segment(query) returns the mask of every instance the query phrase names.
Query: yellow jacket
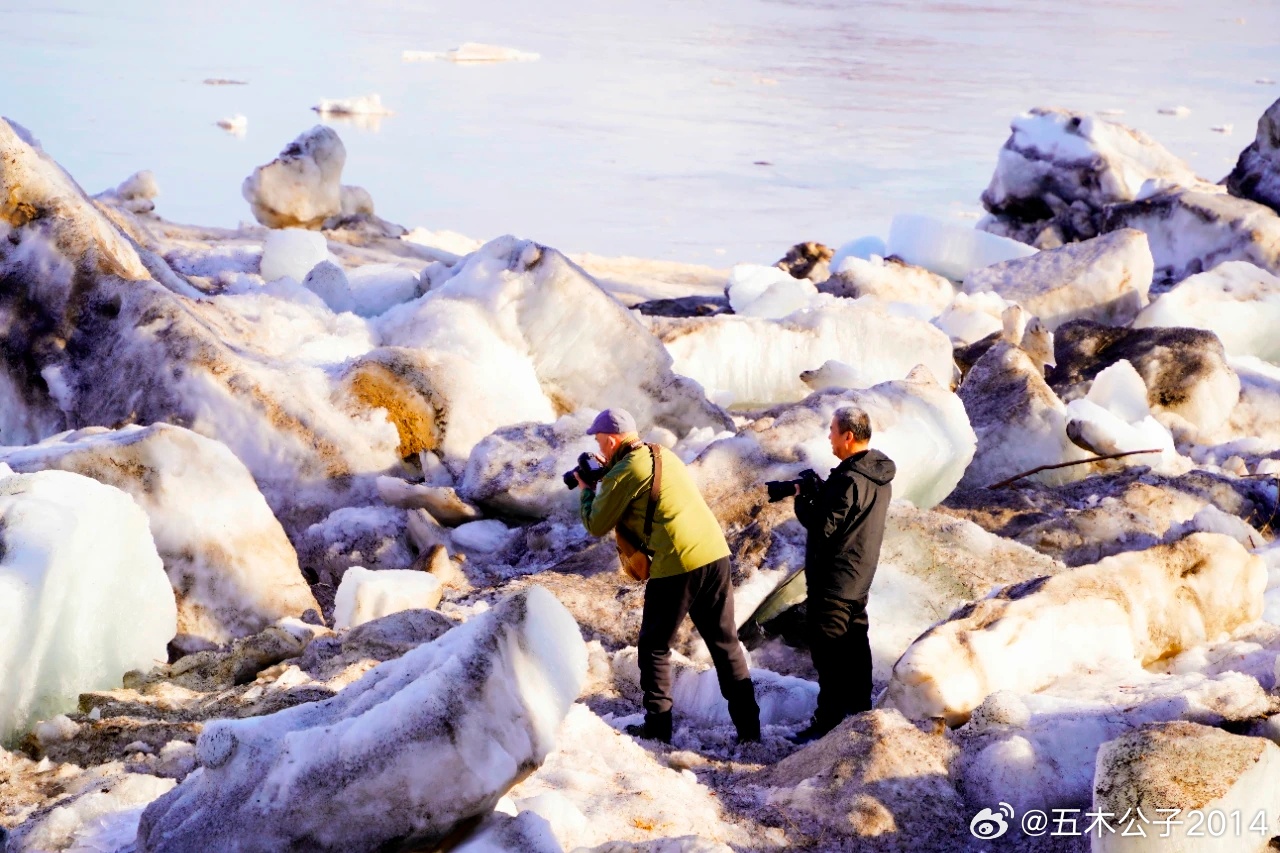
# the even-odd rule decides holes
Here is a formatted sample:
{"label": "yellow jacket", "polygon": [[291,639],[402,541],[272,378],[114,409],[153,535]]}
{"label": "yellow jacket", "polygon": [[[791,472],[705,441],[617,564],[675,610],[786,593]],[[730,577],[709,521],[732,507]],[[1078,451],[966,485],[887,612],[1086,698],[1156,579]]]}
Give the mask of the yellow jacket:
{"label": "yellow jacket", "polygon": [[[699,492],[684,463],[668,449],[659,447],[662,458],[662,476],[651,536],[645,544],[653,555],[650,573],[653,578],[670,577],[699,568],[729,555],[730,551],[719,524]],[[587,531],[595,536],[602,536],[619,524],[625,525],[642,543],[645,516],[653,474],[653,460],[648,447],[641,445],[633,449],[619,448],[606,466],[607,472],[595,490],[584,489],[580,501],[580,514]]]}

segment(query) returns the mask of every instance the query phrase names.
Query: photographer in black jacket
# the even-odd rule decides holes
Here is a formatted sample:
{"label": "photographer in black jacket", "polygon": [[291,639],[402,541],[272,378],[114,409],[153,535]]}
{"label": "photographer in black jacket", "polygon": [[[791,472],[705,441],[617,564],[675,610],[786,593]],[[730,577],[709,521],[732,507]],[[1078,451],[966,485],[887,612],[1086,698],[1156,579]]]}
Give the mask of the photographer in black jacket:
{"label": "photographer in black jacket", "polygon": [[795,486],[795,513],[807,532],[805,570],[809,642],[820,689],[817,709],[810,725],[790,738],[801,745],[821,737],[840,723],[847,715],[871,709],[872,666],[866,609],[868,594],[878,561],[896,468],[894,462],[879,451],[867,448],[872,434],[868,415],[860,409],[851,406],[838,409],[832,419],[829,436],[834,455],[841,460],[825,482],[814,476]]}

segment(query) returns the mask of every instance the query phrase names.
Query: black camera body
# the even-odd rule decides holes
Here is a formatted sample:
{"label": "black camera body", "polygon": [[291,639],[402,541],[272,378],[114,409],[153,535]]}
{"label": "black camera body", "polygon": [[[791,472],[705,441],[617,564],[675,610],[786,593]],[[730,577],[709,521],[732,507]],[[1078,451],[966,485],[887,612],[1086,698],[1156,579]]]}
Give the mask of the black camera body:
{"label": "black camera body", "polygon": [[768,491],[769,502],[777,502],[796,495],[796,487],[799,486],[801,493],[816,490],[822,481],[817,473],[811,469],[804,469],[796,479],[784,481],[769,481],[765,484]]}
{"label": "black camera body", "polygon": [[578,483],[577,474],[589,487],[593,487],[605,476],[606,470],[594,464],[596,460],[594,456],[587,452],[582,452],[578,458],[578,463],[576,467],[563,474],[562,478],[567,488],[571,490],[577,488]]}

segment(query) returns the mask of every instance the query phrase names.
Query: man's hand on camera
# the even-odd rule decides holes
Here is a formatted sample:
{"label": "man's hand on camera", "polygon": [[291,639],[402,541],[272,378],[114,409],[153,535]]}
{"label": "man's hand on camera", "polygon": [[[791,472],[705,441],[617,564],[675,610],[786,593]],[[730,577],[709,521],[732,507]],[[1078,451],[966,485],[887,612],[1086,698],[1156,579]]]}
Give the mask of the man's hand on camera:
{"label": "man's hand on camera", "polygon": [[585,490],[592,490],[594,487],[583,480],[579,472],[575,470],[574,474],[580,487]]}

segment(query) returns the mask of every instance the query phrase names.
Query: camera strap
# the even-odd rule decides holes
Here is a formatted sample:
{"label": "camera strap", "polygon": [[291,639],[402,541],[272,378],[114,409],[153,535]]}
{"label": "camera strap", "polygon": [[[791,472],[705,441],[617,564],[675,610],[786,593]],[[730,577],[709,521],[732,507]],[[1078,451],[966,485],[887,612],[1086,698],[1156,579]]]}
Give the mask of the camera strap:
{"label": "camera strap", "polygon": [[653,460],[653,474],[644,524],[644,536],[646,543],[651,536],[658,499],[660,495],[662,467],[660,448],[654,444],[647,444]]}

